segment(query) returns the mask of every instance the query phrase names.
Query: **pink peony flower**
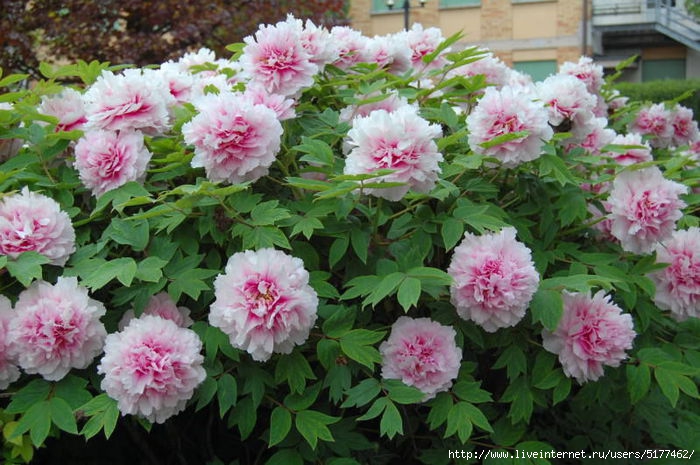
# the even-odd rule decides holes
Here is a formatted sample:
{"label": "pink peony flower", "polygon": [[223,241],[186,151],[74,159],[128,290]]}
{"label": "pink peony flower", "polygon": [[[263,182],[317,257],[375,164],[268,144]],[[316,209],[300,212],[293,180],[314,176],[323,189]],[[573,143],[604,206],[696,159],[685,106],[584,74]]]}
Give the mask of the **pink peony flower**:
{"label": "pink peony flower", "polygon": [[445,55],[451,51],[450,47],[444,50],[433,60],[429,63],[422,62],[424,57],[434,52],[444,40],[441,30],[435,27],[424,28],[420,23],[414,23],[409,30],[397,35],[397,40],[403,39],[411,53],[411,63],[413,68],[418,72],[425,72],[443,67],[447,62]]}
{"label": "pink peony flower", "polygon": [[214,283],[216,299],[210,309],[209,322],[228,335],[233,346],[247,351],[255,361],[267,361],[273,353],[291,354],[293,346],[304,344],[317,317],[318,296],[308,283],[309,273],[304,269],[302,260],[288,255],[280,251],[268,248],[255,251],[250,250],[236,253],[229,258],[224,274],[217,277]]}
{"label": "pink peony flower", "polygon": [[112,130],[139,130],[152,136],[166,131],[169,126],[169,117],[168,108],[175,102],[168,87],[164,86],[153,70],[127,69],[120,74],[104,71],[101,75],[87,90],[84,95],[85,105],[87,116],[87,127],[91,129]]}
{"label": "pink peony flower", "polygon": [[592,131],[595,123],[595,117],[593,111],[596,105],[596,97],[588,92],[584,83],[573,76],[561,74],[551,76],[536,84],[538,96],[543,101],[547,108],[549,116],[549,124],[558,132],[571,132],[574,141],[580,142]]}
{"label": "pink peony flower", "polygon": [[153,315],[145,315],[131,321],[124,330],[107,336],[104,347],[104,354],[97,368],[98,373],[105,375],[100,386],[107,394],[118,402],[118,407],[122,415],[130,414],[142,416],[151,422],[161,423],[185,409],[187,402],[193,395],[196,388],[206,377],[206,373],[202,365],[204,360],[201,354],[202,343],[194,331],[178,326],[174,321]]}
{"label": "pink peony flower", "polygon": [[283,129],[275,112],[264,105],[252,104],[247,98],[228,92],[223,92],[218,95],[210,94],[204,96],[194,103],[199,112],[193,119],[181,128],[186,143],[195,145],[195,155],[191,162],[193,167],[204,167],[208,178],[212,181],[235,183],[254,181],[267,174],[269,167],[273,162],[280,147]]}
{"label": "pink peony flower", "polygon": [[25,186],[19,194],[10,195],[0,199],[0,255],[7,255],[15,260],[22,252],[33,251],[39,253],[50,259],[50,263],[59,266],[64,266],[69,257],[75,250],[75,233],[69,216],[61,210],[59,204],[52,199],[41,194],[32,192]]}
{"label": "pink peony flower", "polygon": [[295,18],[292,14],[288,14],[285,22],[295,29],[299,35],[301,44],[304,50],[308,53],[310,61],[318,66],[320,70],[327,64],[332,62],[338,58],[338,45],[331,39],[331,35],[329,30],[322,26],[316,26],[311,19],[306,19],[305,23],[300,19]]}
{"label": "pink peony flower", "polygon": [[94,358],[101,352],[106,333],[104,326],[99,318],[106,313],[104,305],[88,296],[88,289],[78,285],[77,279],[73,277],[59,277],[55,285],[42,281],[36,281],[27,289],[21,292],[15,306],[16,315],[10,322],[7,337],[10,342],[9,352],[23,370],[30,374],[39,374],[48,381],[55,381],[62,379],[72,368],[81,369],[88,367]]}
{"label": "pink peony flower", "polygon": [[98,197],[106,192],[117,188],[131,181],[141,181],[145,175],[147,167],[152,155],[144,145],[143,135],[137,131],[124,131],[116,132],[99,130],[86,132],[76,145],[74,167],[78,170],[80,178],[84,185],[91,190],[94,196]]}
{"label": "pink peony flower", "polygon": [[274,111],[280,121],[295,118],[295,109],[296,101],[279,94],[270,94],[262,86],[252,83],[246,87],[245,91],[242,95],[244,98],[249,100],[251,104],[256,105],[258,104],[266,106]]}
{"label": "pink peony flower", "polygon": [[669,263],[666,268],[652,273],[648,276],[654,281],[656,287],[655,302],[660,309],[671,311],[671,315],[678,321],[682,321],[692,317],[700,317],[700,228],[692,227],[687,230],[675,231],[669,240],[655,245],[656,263]]}
{"label": "pink peony flower", "polygon": [[[548,112],[544,105],[540,102],[535,101],[531,93],[525,92],[524,89],[505,86],[499,90],[490,87],[486,89],[483,96],[472,112],[467,116],[466,121],[469,132],[468,142],[474,152],[499,159],[505,167],[514,167],[522,163],[539,158],[543,146],[553,135],[553,130],[548,124]],[[524,133],[512,139],[486,148],[481,145],[492,141],[495,137],[512,135],[520,132]]]}
{"label": "pink peony flower", "polygon": [[576,379],[580,383],[597,380],[604,372],[604,365],[616,367],[627,357],[625,351],[631,349],[635,333],[631,316],[622,312],[603,291],[599,291],[592,297],[586,293],[563,293],[564,304],[563,315],[555,331],[542,330],[543,346],[549,352],[557,354],[565,374]]}
{"label": "pink peony flower", "polygon": [[462,318],[473,321],[488,332],[494,332],[500,328],[514,326],[523,318],[530,302],[538,287],[539,277],[531,257],[531,251],[523,244],[516,240],[516,230],[512,227],[506,227],[498,233],[493,233],[476,236],[470,233],[466,233],[461,243],[455,248],[453,257],[447,271],[454,280],[450,290],[452,303]]}
{"label": "pink peony flower", "polygon": [[611,233],[619,240],[624,250],[635,253],[651,253],[656,242],[665,240],[670,237],[675,227],[675,222],[683,216],[681,210],[686,204],[678,197],[688,191],[687,186],[665,179],[657,166],[634,171],[623,171],[615,178],[608,200],[611,209],[612,227]]}
{"label": "pink peony flower", "polygon": [[602,66],[593,62],[592,58],[584,56],[582,56],[577,63],[570,62],[566,62],[561,65],[559,70],[559,74],[570,75],[575,77],[586,85],[588,92],[594,95],[598,95],[604,83],[604,72]]}
{"label": "pink peony flower", "polygon": [[673,131],[671,145],[678,147],[691,144],[696,141],[700,140],[700,131],[698,128],[698,122],[693,119],[693,110],[677,104],[671,112],[671,124]]}
{"label": "pink peony flower", "polygon": [[666,109],[663,103],[659,103],[640,109],[635,120],[629,126],[629,132],[636,132],[648,137],[652,147],[667,147],[671,144],[674,133],[674,128],[672,124],[672,116],[670,111]]}
{"label": "pink peony flower", "polygon": [[382,356],[382,371],[381,376],[385,379],[398,379],[407,385],[415,387],[425,393],[424,401],[431,399],[439,392],[446,391],[452,386],[452,381],[457,377],[462,357],[462,352],[455,342],[455,330],[451,327],[442,325],[427,318],[413,318],[402,316],[394,322],[389,338],[380,345],[379,350]]}
{"label": "pink peony flower", "polygon": [[60,94],[53,96],[43,96],[41,103],[38,109],[40,113],[56,117],[59,121],[56,127],[56,131],[63,131],[82,130],[87,120],[84,106],[81,94],[75,90],[70,88],[65,88]]}
{"label": "pink peony flower", "polygon": [[568,145],[566,150],[570,150],[575,147],[580,147],[584,149],[591,155],[601,155],[601,149],[607,145],[612,143],[616,136],[616,134],[614,130],[607,127],[608,125],[608,119],[603,117],[598,117],[591,120],[589,127],[590,131],[581,142]]}
{"label": "pink peony flower", "polygon": [[366,43],[369,39],[363,35],[358,31],[347,26],[334,26],[330,32],[330,40],[337,45],[338,54],[336,59],[331,63],[337,67],[346,70],[359,63],[366,61],[364,54],[366,47]]}
{"label": "pink peony flower", "polygon": [[13,382],[19,379],[20,373],[18,368],[9,353],[9,350],[11,341],[8,337],[9,326],[16,313],[12,310],[11,303],[5,296],[0,295],[0,389],[4,390]]}
{"label": "pink peony flower", "polygon": [[[178,307],[167,292],[160,292],[150,298],[146,306],[143,310],[142,315],[153,315],[174,321],[178,326],[186,328],[192,325],[193,321],[190,317],[190,310],[184,306]],[[125,312],[118,325],[118,329],[121,331],[135,318],[134,310],[130,309]]]}
{"label": "pink peony flower", "polygon": [[638,163],[648,162],[653,160],[651,149],[648,143],[642,140],[642,135],[635,133],[631,133],[624,135],[618,133],[610,143],[621,146],[630,146],[623,151],[607,152],[602,155],[612,159],[618,164],[622,166],[627,166]]}
{"label": "pink peony flower", "polygon": [[175,105],[190,101],[191,99],[196,80],[194,76],[182,68],[179,64],[172,62],[162,63],[159,69],[155,70],[153,76],[160,79],[162,85],[167,87],[172,98],[169,103],[170,108]]}
{"label": "pink peony flower", "polygon": [[366,117],[356,117],[348,134],[347,146],[352,148],[347,156],[344,170],[345,174],[359,174],[370,173],[380,169],[390,169],[395,171],[372,181],[385,182],[401,182],[405,185],[386,188],[373,188],[363,190],[368,194],[394,201],[400,200],[410,189],[425,193],[433,188],[440,172],[439,162],[443,160],[442,154],[438,152],[437,146],[433,139],[443,135],[439,125],[430,123],[419,116],[414,108],[409,106],[403,106],[391,113],[383,110],[374,111]]}
{"label": "pink peony flower", "polygon": [[252,81],[260,84],[270,93],[292,96],[313,84],[315,75],[318,71],[318,66],[311,61],[311,56],[302,45],[300,28],[294,22],[279,22],[275,25],[261,25],[253,38],[249,36],[244,39],[245,45],[240,60],[244,73],[250,77]]}
{"label": "pink peony flower", "polygon": [[380,67],[394,74],[402,74],[408,71],[412,67],[410,50],[406,48],[404,43],[399,42],[392,34],[385,36],[376,36],[367,40],[364,54],[365,60],[369,63],[375,63]]}

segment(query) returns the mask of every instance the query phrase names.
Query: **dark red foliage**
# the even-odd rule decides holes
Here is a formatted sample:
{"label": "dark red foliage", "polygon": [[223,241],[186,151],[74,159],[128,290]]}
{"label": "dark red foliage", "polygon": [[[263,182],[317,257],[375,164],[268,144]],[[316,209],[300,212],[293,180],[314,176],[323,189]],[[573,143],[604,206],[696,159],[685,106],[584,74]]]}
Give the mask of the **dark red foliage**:
{"label": "dark red foliage", "polygon": [[284,19],[289,12],[300,18],[310,18],[318,25],[330,26],[347,23],[347,0],[221,0],[199,1],[167,0],[3,0],[0,4],[0,65],[6,74],[10,72],[23,72],[38,75],[37,50],[43,56],[90,61],[94,60],[134,64],[140,66],[159,63],[204,46],[214,49],[218,56],[226,56],[224,46],[241,40],[255,31],[260,23],[270,24]]}

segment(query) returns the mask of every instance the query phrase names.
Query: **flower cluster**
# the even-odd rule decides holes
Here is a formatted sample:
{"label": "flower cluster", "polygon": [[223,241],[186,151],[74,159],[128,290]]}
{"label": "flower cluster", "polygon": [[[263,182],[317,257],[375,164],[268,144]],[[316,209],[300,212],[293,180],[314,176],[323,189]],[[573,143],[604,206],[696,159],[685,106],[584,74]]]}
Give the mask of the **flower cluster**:
{"label": "flower cluster", "polygon": [[[698,182],[700,133],[691,111],[677,104],[630,104],[607,86],[600,66],[583,56],[537,84],[486,50],[445,43],[440,30],[417,25],[396,34],[368,37],[345,25],[328,29],[290,16],[274,25],[262,25],[239,45],[236,59],[226,60],[206,48],[149,68],[93,71],[86,86],[32,99],[41,121],[25,128],[30,117],[11,119],[27,142],[2,176],[0,209],[0,388],[23,388],[27,375],[38,375],[43,386],[64,379],[71,370],[81,370],[91,394],[103,391],[121,413],[161,424],[184,410],[194,397],[199,409],[216,397],[220,416],[247,434],[249,418],[293,419],[297,433],[313,446],[358,421],[377,418],[382,436],[403,430],[395,403],[425,402],[431,429],[442,428],[464,441],[474,427],[487,431],[527,419],[531,408],[476,407],[507,378],[509,383],[494,403],[528,402],[543,404],[570,390],[572,377],[581,384],[602,379],[606,367],[617,367],[630,355],[642,366],[649,337],[636,337],[636,328],[697,330],[683,321],[700,317],[700,235],[697,196],[687,195]],[[682,391],[696,370],[685,368],[674,375]],[[369,409],[359,416],[331,416],[348,406]],[[270,442],[281,441],[282,428],[269,432]],[[310,436],[308,420],[323,422]],[[669,367],[685,366],[680,350],[675,361]],[[523,359],[536,353],[534,365]]]}

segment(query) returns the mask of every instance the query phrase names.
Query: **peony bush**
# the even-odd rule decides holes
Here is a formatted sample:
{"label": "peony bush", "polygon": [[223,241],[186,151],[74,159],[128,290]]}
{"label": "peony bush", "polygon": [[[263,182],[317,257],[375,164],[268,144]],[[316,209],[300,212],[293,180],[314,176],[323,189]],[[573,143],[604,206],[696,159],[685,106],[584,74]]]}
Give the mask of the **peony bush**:
{"label": "peony bush", "polygon": [[[630,103],[614,89],[614,78],[584,56],[538,84],[507,66],[486,49],[459,47],[460,34],[445,39],[439,29],[420,27],[383,37],[367,37],[348,27],[325,28],[290,17],[228,47],[233,56],[218,58],[206,48],[144,69],[95,62],[42,68],[45,79],[22,88],[23,74],[1,77],[0,138],[6,141],[0,174],[0,405],[5,463],[80,456],[72,437],[82,437],[89,445],[132,441],[123,460],[157,457],[162,463],[381,464],[401,460],[441,465],[455,460],[454,450],[483,455],[483,463],[501,463],[492,453],[532,451],[668,451],[665,460],[689,455],[700,440],[700,236],[699,227],[700,133],[691,111],[673,102]],[[522,459],[522,454],[506,463],[551,463],[548,458]]]}

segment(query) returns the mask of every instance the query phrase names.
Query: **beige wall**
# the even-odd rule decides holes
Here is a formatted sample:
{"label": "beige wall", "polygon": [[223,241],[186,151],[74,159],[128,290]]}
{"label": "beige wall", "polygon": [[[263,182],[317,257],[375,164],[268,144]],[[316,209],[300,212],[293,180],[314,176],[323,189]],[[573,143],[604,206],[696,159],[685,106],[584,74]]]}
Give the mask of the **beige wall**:
{"label": "beige wall", "polygon": [[[555,59],[559,61],[576,61],[582,52],[582,0],[550,0],[528,3],[514,3],[510,0],[481,0],[481,5],[461,8],[439,8],[439,0],[428,0],[424,8],[420,8],[418,0],[413,0],[410,12],[411,23],[420,22],[425,27],[440,27],[445,38],[461,30],[464,34],[463,46],[479,45],[488,48],[508,64],[517,61]],[[403,27],[402,0],[397,0],[396,12],[371,14],[371,0],[351,0],[350,14],[353,26],[369,36],[382,35],[400,31]]]}

